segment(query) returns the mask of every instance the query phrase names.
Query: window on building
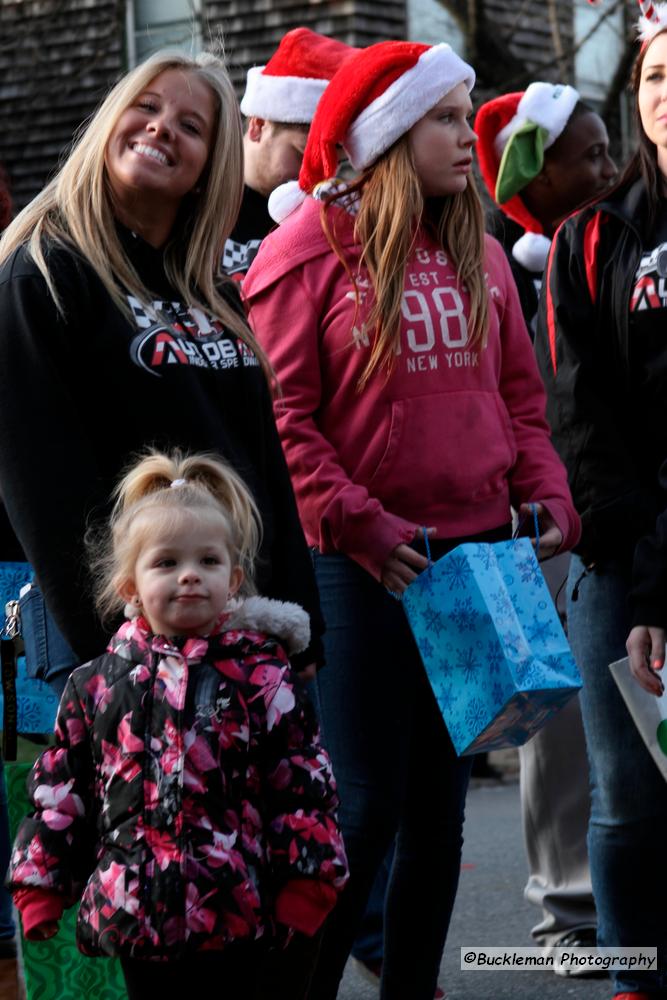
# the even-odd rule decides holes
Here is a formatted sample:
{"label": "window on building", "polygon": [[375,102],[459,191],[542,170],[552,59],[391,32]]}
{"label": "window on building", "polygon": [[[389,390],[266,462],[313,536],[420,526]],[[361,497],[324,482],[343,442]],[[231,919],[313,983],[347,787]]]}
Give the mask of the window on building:
{"label": "window on building", "polygon": [[450,44],[455,51],[463,54],[464,48],[464,41],[462,33],[451,15],[438,0],[407,0],[408,30],[408,37],[412,40],[428,44],[435,44],[445,41]]}
{"label": "window on building", "polygon": [[191,53],[199,52],[202,46],[201,27],[201,0],[127,0],[126,14],[127,18],[127,52],[129,66],[135,66],[154,52],[163,48],[176,48]]}
{"label": "window on building", "polygon": [[575,0],[574,13],[575,45],[575,84],[583,99],[598,110],[607,109],[611,117],[607,124],[619,159],[623,162],[629,153],[632,141],[630,118],[630,100],[625,88],[619,93],[616,105],[609,108],[607,100],[610,84],[624,54],[628,41],[628,37],[623,0],[611,0],[606,7],[594,7],[585,0]]}
{"label": "window on building", "polygon": [[585,0],[576,0],[574,7],[574,26],[575,38],[578,48],[575,55],[575,70],[576,86],[585,101],[602,103],[606,98],[610,79],[623,54],[626,43],[626,35],[623,3],[609,3],[604,7],[595,7]]}

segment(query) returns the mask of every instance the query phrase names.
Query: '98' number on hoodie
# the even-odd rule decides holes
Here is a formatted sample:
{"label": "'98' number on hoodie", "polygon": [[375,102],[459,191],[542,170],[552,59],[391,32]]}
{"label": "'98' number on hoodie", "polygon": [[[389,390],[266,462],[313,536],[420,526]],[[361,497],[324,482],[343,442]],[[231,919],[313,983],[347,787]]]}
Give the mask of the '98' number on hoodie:
{"label": "'98' number on hoodie", "polygon": [[[445,346],[452,349],[464,347],[468,342],[467,324],[463,302],[458,291],[453,288],[436,288],[429,293],[410,289],[405,291],[402,300],[402,312],[405,319],[414,324],[423,324],[423,330],[419,332],[416,327],[410,326],[407,330],[408,347],[416,353],[433,350],[435,343],[434,319],[436,315],[439,319],[441,336]],[[433,304],[430,308],[426,295],[431,294]]]}

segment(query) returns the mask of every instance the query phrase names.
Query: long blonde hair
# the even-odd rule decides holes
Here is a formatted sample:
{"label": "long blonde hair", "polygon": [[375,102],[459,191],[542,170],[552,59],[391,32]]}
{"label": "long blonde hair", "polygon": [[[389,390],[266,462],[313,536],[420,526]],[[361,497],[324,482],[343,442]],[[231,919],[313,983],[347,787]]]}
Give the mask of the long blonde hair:
{"label": "long blonde hair", "polygon": [[[488,291],[485,279],[484,254],[484,216],[481,203],[472,176],[463,192],[432,201],[439,209],[438,218],[426,215],[426,206],[406,133],[350,186],[326,198],[322,207],[322,224],[330,243],[349,273],[338,239],[329,219],[328,207],[339,199],[349,197],[351,189],[359,191],[360,201],[355,223],[355,239],[361,247],[360,266],[368,272],[374,294],[371,310],[365,322],[371,337],[371,354],[359,381],[359,389],[363,389],[377,368],[391,371],[400,342],[401,310],[407,265],[414,246],[419,223],[424,223],[453,261],[459,285],[465,285],[471,303],[467,319],[471,345],[485,343],[488,321]],[[359,294],[354,275],[355,289],[359,309]]]}
{"label": "long blonde hair", "polygon": [[97,607],[103,619],[109,619],[122,609],[124,602],[119,592],[125,583],[132,579],[141,548],[160,531],[169,532],[185,518],[219,517],[233,563],[243,570],[242,594],[254,593],[254,570],[262,534],[261,518],[256,504],[246,484],[231,466],[217,455],[202,453],[187,455],[177,450],[167,454],[152,450],[145,453],[121,479],[113,494],[114,504],[108,527],[102,535],[99,530],[89,532],[87,542],[95,585]]}
{"label": "long blonde hair", "polygon": [[93,267],[117,307],[131,320],[132,316],[126,293],[147,304],[156,296],[145,287],[122,246],[115,224],[112,198],[105,165],[107,144],[120,116],[160,73],[173,68],[196,75],[208,85],[214,96],[217,110],[209,158],[196,191],[186,195],[165,251],[165,271],[185,304],[214,314],[256,353],[267,371],[265,358],[243,317],[227,301],[217,286],[229,280],[220,274],[220,265],[224,243],[236,222],[243,191],[243,155],[241,119],[235,94],[222,60],[207,52],[191,58],[177,52],[159,52],[127,74],[113,88],[88,123],[82,128],[69,155],[57,175],[10,224],[0,241],[0,264],[18,247],[26,243],[60,312],[64,309],[49,271],[45,250],[49,242],[73,249]]}

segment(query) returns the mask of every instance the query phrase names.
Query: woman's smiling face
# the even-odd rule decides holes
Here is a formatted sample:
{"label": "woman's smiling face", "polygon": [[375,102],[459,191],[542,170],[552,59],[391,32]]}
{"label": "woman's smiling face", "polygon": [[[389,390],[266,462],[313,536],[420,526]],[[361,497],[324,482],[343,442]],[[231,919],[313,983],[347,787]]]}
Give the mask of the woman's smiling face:
{"label": "woman's smiling face", "polygon": [[131,211],[133,204],[153,200],[171,214],[175,214],[183,198],[195,188],[207,163],[211,147],[216,111],[214,95],[207,83],[195,73],[173,68],[161,72],[120,116],[108,141],[105,158],[107,173],[115,202],[123,209]]}

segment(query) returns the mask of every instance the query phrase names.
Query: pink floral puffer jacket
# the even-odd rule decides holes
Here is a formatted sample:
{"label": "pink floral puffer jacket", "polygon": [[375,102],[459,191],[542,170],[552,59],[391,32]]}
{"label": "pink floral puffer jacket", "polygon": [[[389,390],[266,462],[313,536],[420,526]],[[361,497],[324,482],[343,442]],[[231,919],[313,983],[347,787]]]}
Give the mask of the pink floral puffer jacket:
{"label": "pink floral puffer jacket", "polygon": [[36,811],[22,822],[13,851],[9,885],[19,896],[32,889],[60,894],[66,907],[81,899],[77,940],[83,953],[165,958],[202,949],[223,949],[230,940],[256,938],[273,928],[275,902],[283,888],[312,890],[315,882],[338,891],[347,878],[347,864],[336,817],[337,798],[329,758],[321,746],[312,709],[291,674],[286,653],[275,634],[294,636],[308,619],[299,607],[251,597],[211,637],[170,640],[152,634],[143,618],[123,624],[104,655],[73,671],[62,698],[56,726],[56,745],[44,752],[33,768],[28,787]]}

